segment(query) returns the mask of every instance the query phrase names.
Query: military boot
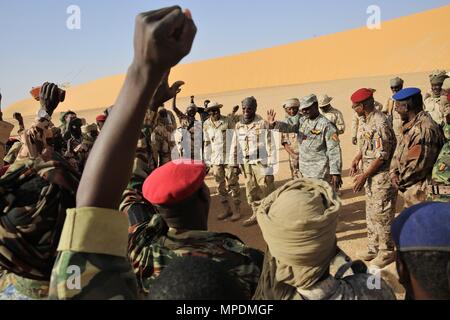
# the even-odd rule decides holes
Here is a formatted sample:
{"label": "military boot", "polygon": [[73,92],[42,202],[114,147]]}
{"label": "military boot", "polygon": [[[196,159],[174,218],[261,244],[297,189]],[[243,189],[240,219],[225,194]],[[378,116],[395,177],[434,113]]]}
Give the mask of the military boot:
{"label": "military boot", "polygon": [[243,222],[243,226],[245,227],[249,227],[253,225],[257,224],[257,220],[255,212],[251,217]]}
{"label": "military boot", "polygon": [[357,257],[362,260],[365,261],[370,261],[374,260],[377,256],[377,252],[369,251],[364,251],[366,252],[361,252],[357,254]]}
{"label": "military boot", "polygon": [[225,210],[223,211],[225,212],[217,216],[218,220],[224,220],[229,217],[234,215],[231,208],[228,202],[223,202],[222,204]]}
{"label": "military boot", "polygon": [[235,222],[241,219],[240,206],[238,205],[235,206],[235,211],[233,215],[231,216],[230,220],[233,222]]}
{"label": "military boot", "polygon": [[394,251],[380,250],[377,256],[374,260],[372,260],[370,264],[381,269],[389,265],[395,261],[395,255]]}

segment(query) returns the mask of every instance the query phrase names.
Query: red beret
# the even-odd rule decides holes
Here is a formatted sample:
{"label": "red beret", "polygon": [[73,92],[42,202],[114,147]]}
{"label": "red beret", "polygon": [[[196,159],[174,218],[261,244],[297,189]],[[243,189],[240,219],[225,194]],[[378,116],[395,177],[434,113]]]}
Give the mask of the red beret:
{"label": "red beret", "polygon": [[102,114],[102,115],[97,116],[96,119],[97,122],[105,122],[107,118],[107,116]]}
{"label": "red beret", "polygon": [[373,97],[373,89],[362,88],[362,89],[357,90],[351,97],[351,101],[355,104],[360,103],[372,97]]}
{"label": "red beret", "polygon": [[170,206],[180,202],[188,198],[201,188],[203,184],[207,172],[205,164],[203,162],[188,160],[176,160],[168,163],[156,169],[146,180],[143,185],[142,190],[145,199],[154,205],[165,206]]}

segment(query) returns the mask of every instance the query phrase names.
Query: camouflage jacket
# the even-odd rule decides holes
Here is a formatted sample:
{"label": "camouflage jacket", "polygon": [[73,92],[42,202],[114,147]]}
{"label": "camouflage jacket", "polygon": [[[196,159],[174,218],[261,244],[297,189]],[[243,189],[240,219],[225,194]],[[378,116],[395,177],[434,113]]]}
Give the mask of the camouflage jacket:
{"label": "camouflage jacket", "polygon": [[[432,180],[433,188],[437,187],[436,186],[442,190],[437,189],[431,191],[429,201],[437,201],[450,202],[450,124],[447,124],[444,128],[444,133],[446,141],[443,147],[433,168],[432,175]],[[441,188],[445,187],[445,191]]]}
{"label": "camouflage jacket", "polygon": [[422,111],[411,121],[403,125],[402,130],[402,139],[399,141],[391,163],[390,174],[396,174],[399,178],[399,190],[403,192],[408,188],[419,182],[427,180],[431,176],[432,170],[444,142],[444,138],[442,129],[431,117],[427,112]]}
{"label": "camouflage jacket", "polygon": [[339,135],[340,135],[344,134],[345,130],[345,124],[343,115],[341,111],[333,107],[332,107],[326,112],[324,112],[321,108],[320,110],[321,114],[325,117],[332,123],[336,126]]}
{"label": "camouflage jacket", "polygon": [[[351,130],[352,138],[358,138],[359,140],[359,128],[360,118],[355,111],[354,113],[353,111],[352,121],[352,125]],[[375,108],[380,111],[382,111],[384,107],[383,106],[382,104],[376,101],[375,102]]]}
{"label": "camouflage jacket", "polygon": [[290,125],[285,123],[277,122],[276,128],[283,132],[298,132],[300,144],[299,151],[299,168],[303,176],[313,178],[322,179],[326,178],[328,174],[335,175],[340,175],[342,170],[342,157],[339,137],[335,125],[331,123],[328,119],[321,115],[312,120],[305,117],[300,118],[299,122],[295,125]]}

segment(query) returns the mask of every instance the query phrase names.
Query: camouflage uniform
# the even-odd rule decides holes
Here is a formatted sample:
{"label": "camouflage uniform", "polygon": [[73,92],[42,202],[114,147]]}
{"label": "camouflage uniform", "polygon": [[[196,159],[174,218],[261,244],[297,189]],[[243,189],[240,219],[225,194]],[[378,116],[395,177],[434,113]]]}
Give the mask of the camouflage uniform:
{"label": "camouflage uniform", "polygon": [[[359,141],[360,136],[359,134],[359,130],[360,116],[359,118],[356,112],[354,112],[352,118],[352,126],[351,130],[352,138],[357,138]],[[375,109],[381,111],[383,110],[383,105],[380,103],[376,101],[375,102]]]}
{"label": "camouflage uniform", "polygon": [[229,161],[230,147],[235,125],[235,120],[233,116],[221,116],[220,120],[213,122],[211,118],[205,121],[203,127],[203,131],[205,155],[205,162],[208,166],[212,166],[213,172],[218,188],[220,200],[227,212],[232,212],[231,211],[228,201],[228,194],[230,190],[233,202],[238,212],[241,202],[240,197],[239,174],[239,168],[230,166]]}
{"label": "camouflage uniform", "polygon": [[345,125],[344,118],[342,112],[335,108],[331,106],[330,105],[330,109],[325,112],[322,108],[319,108],[321,114],[325,117],[332,123],[336,126],[339,135],[340,135],[344,134],[345,130]]}
{"label": "camouflage uniform", "polygon": [[399,189],[404,199],[406,208],[425,201],[427,196],[427,179],[431,177],[432,170],[444,142],[442,129],[431,117],[426,111],[421,111],[414,119],[402,126],[402,139],[397,142],[397,147],[391,165],[391,174],[396,174],[399,178]]}
{"label": "camouflage uniform", "polygon": [[0,121],[0,170],[3,166],[3,160],[7,152],[6,151],[6,144],[14,127],[13,125],[9,123],[4,121]]}
{"label": "camouflage uniform", "polygon": [[437,124],[442,125],[444,121],[442,105],[441,101],[441,97],[445,97],[440,95],[437,97],[433,95],[435,94],[429,94],[425,97],[424,102],[424,110],[428,112],[432,118]]}
{"label": "camouflage uniform", "polygon": [[[283,146],[287,144],[297,153],[299,152],[299,148],[298,133],[281,133],[281,143]],[[289,160],[291,175],[293,179],[302,177],[299,171],[299,162],[298,158],[294,158],[289,153]],[[284,121],[285,123],[293,125],[298,122],[300,115],[292,117],[286,117]]]}
{"label": "camouflage uniform", "polygon": [[339,138],[336,127],[323,116],[319,114],[317,118],[312,120],[305,117],[300,118],[297,124],[293,125],[278,122],[276,128],[283,132],[298,132],[300,144],[299,151],[299,171],[303,177],[321,179],[329,182],[331,175],[341,175],[342,167],[342,157]]}
{"label": "camouflage uniform", "polygon": [[387,102],[383,111],[388,117],[388,118],[392,125],[396,138],[397,142],[401,140],[402,132],[402,126],[403,122],[398,112],[395,111],[395,101],[391,98],[389,98]]}
{"label": "camouflage uniform", "polygon": [[370,253],[376,253],[380,250],[387,251],[393,251],[394,247],[393,241],[391,235],[391,226],[395,213],[397,193],[391,182],[389,172],[389,167],[395,150],[396,144],[395,135],[386,116],[378,110],[375,110],[365,118],[361,118],[360,128],[361,138],[359,146],[362,156],[363,170],[367,170],[375,159],[380,159],[384,161],[378,172],[368,179],[365,187],[366,195],[366,216],[368,236],[368,248]]}
{"label": "camouflage uniform", "polygon": [[253,213],[252,219],[255,215],[259,204],[258,202],[263,199],[275,190],[273,171],[272,167],[274,150],[272,145],[271,132],[269,129],[269,124],[259,116],[257,114],[251,123],[246,124],[242,115],[236,125],[230,155],[230,164],[236,165],[241,163],[246,182],[246,195],[248,204],[251,206]]}

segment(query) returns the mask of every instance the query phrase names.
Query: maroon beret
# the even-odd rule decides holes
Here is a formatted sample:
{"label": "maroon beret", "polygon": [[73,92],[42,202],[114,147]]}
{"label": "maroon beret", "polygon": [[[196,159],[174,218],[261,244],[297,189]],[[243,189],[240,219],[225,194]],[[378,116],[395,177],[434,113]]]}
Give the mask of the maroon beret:
{"label": "maroon beret", "polygon": [[373,89],[364,88],[357,90],[351,97],[351,101],[355,104],[360,103],[372,97],[373,97],[373,93],[374,91]]}
{"label": "maroon beret", "polygon": [[156,169],[145,181],[142,188],[142,191],[144,198],[154,205],[165,206],[171,206],[188,198],[201,188],[203,184],[207,172],[205,164],[199,161],[185,160],[177,160],[168,163]]}
{"label": "maroon beret", "polygon": [[102,115],[98,115],[96,118],[96,121],[99,122],[105,122],[107,118],[107,116],[103,114]]}

